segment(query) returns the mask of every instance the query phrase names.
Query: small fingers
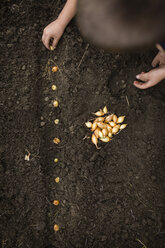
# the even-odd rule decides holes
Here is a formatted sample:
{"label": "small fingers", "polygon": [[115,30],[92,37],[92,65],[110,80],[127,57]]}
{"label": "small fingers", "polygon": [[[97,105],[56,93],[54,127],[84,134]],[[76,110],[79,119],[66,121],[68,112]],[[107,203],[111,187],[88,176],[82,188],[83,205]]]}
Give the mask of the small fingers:
{"label": "small fingers", "polygon": [[152,62],[152,66],[155,67],[159,64],[160,64],[160,58],[159,54],[157,55],[156,55]]}
{"label": "small fingers", "polygon": [[54,49],[55,49],[58,43],[59,39],[55,38],[54,37],[52,45]]}
{"label": "small fingers", "polygon": [[161,52],[165,52],[163,48],[160,44],[156,44],[156,48]]}
{"label": "small fingers", "polygon": [[140,74],[136,75],[136,78],[142,81],[148,81],[148,74],[143,72]]}
{"label": "small fingers", "polygon": [[150,81],[143,83],[137,81],[133,81],[135,82],[133,83],[135,87],[139,88],[140,89],[145,89],[149,88],[153,86],[153,83]]}
{"label": "small fingers", "polygon": [[42,41],[44,45],[47,49],[50,49],[49,45],[50,43],[50,36],[45,34],[45,32],[43,32],[42,39]]}
{"label": "small fingers", "polygon": [[46,48],[50,50],[50,37],[49,36],[45,36],[44,41],[45,42],[43,42]]}

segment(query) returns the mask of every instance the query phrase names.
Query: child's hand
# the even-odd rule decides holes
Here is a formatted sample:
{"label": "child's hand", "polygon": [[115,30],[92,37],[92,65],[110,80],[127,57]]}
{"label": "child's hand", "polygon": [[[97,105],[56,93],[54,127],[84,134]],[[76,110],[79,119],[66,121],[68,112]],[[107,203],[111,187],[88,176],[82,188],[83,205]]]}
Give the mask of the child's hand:
{"label": "child's hand", "polygon": [[42,39],[43,44],[44,44],[47,49],[50,49],[50,41],[51,37],[53,39],[53,43],[51,44],[53,48],[57,48],[56,47],[63,33],[65,28],[63,26],[58,19],[52,22],[48,25],[45,28],[43,32]]}
{"label": "child's hand", "polygon": [[156,44],[157,49],[159,50],[158,54],[157,54],[152,62],[152,66],[155,67],[158,65],[160,65],[165,64],[165,52],[163,48],[160,46],[162,45]]}
{"label": "child's hand", "polygon": [[155,85],[164,79],[165,79],[165,65],[161,65],[157,68],[153,69],[150,71],[146,73],[142,72],[142,73],[136,76],[136,78],[141,80],[142,81],[144,82],[134,81],[134,86],[135,86],[140,89],[146,89],[151,87]]}

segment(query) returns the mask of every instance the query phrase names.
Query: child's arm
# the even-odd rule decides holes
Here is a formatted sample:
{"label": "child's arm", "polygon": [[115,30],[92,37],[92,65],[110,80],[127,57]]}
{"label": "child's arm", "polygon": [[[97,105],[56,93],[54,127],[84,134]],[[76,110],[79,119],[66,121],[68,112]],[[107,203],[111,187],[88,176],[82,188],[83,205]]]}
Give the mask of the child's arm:
{"label": "child's arm", "polygon": [[54,49],[55,48],[65,29],[68,24],[75,15],[76,14],[77,0],[67,0],[67,1],[63,9],[56,20],[52,22],[47,26],[45,28],[43,32],[42,39],[43,43],[47,49],[50,49],[50,40],[52,37],[53,41],[52,45]]}
{"label": "child's arm", "polygon": [[146,73],[142,72],[142,73],[136,76],[136,78],[141,80],[143,83],[138,81],[134,81],[134,85],[138,88],[142,89],[146,89],[151,87],[157,84],[164,79],[165,79],[165,51],[161,45],[157,44],[156,46],[159,52],[158,53],[152,62],[152,66],[155,67],[158,65],[160,66],[154,69],[153,69]]}
{"label": "child's arm", "polygon": [[142,72],[142,73],[136,76],[136,78],[141,80],[142,82],[143,80],[143,83],[138,81],[134,81],[134,84],[137,88],[142,89],[146,89],[154,86],[160,82],[164,79],[165,79],[165,65],[160,65],[160,66],[146,73]]}

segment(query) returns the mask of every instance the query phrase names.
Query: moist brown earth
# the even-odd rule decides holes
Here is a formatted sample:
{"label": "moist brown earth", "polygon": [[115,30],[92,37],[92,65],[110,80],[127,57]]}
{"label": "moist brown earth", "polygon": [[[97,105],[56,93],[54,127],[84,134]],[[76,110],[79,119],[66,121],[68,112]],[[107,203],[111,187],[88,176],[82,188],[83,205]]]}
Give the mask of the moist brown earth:
{"label": "moist brown earth", "polygon": [[[1,248],[8,248],[95,248],[146,248],[165,248],[165,193],[164,171],[165,117],[164,113],[165,103],[165,86],[163,82],[153,88],[143,91],[135,88],[132,84],[136,74],[150,69],[152,60],[156,53],[154,47],[143,51],[122,53],[116,52],[106,52],[87,43],[81,36],[74,20],[68,26],[56,50],[52,52],[45,49],[41,41],[42,31],[45,26],[56,17],[64,5],[64,1],[48,1],[2,0],[0,4],[1,27],[0,42],[1,49],[0,104],[0,172],[1,181],[0,196],[1,222],[0,226]],[[107,144],[101,144],[101,149],[97,150],[89,139],[83,140],[84,136],[90,134],[83,123],[92,117],[92,113],[105,106],[118,115],[126,115],[127,128]],[[53,74],[50,69],[56,63],[61,70]],[[58,146],[53,143],[53,137],[58,137],[62,140]],[[53,99],[58,99],[59,107],[55,109],[52,105]],[[53,229],[54,224],[58,224],[60,229],[56,234]],[[55,206],[51,203],[56,199],[60,201],[59,206]],[[56,92],[51,89],[52,83],[58,86]],[[30,160],[25,162],[25,155],[30,152]],[[54,125],[54,119],[60,119],[59,125]],[[58,184],[53,180],[57,177],[61,178]],[[54,157],[59,158],[59,162],[55,164]]]}

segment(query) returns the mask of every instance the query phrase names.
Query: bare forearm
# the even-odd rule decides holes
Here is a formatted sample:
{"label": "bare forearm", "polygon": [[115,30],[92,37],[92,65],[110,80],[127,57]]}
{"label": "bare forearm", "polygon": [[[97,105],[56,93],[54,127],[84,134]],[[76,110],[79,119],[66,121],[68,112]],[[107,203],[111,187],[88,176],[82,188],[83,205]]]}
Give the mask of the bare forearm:
{"label": "bare forearm", "polygon": [[58,17],[58,19],[63,27],[65,30],[65,28],[74,16],[75,16],[77,7],[77,0],[67,0],[67,1],[63,9]]}

